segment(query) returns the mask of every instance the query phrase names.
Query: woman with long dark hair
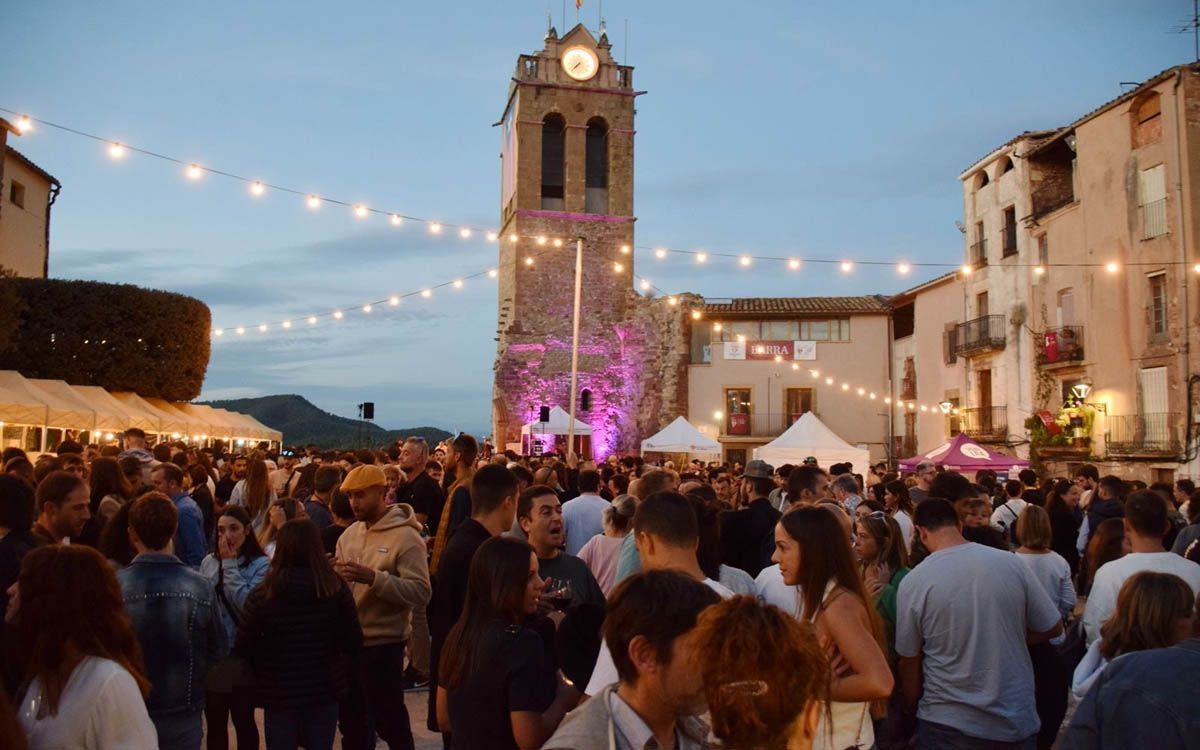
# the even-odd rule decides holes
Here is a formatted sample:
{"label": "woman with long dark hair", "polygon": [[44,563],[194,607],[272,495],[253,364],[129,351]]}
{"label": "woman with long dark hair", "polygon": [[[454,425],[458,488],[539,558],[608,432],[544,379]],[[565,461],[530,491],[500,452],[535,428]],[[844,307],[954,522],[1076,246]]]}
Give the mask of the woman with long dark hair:
{"label": "woman with long dark hair", "polygon": [[121,506],[129,502],[132,498],[133,489],[126,478],[117,459],[109,457],[98,457],[93,461],[89,478],[91,502],[91,514],[99,523],[100,529],[114,515]]}
{"label": "woman with long dark hair", "polygon": [[267,750],[327,750],[333,747],[338,714],[338,701],[346,689],[345,662],[362,647],[363,639],[353,595],[326,558],[318,531],[309,520],[299,519],[286,522],[277,533],[275,554],[261,586],[255,589],[246,600],[245,615],[238,632],[234,653],[250,662],[257,680],[256,697],[263,708]]}
{"label": "woman with long dark hair", "polygon": [[158,747],[157,733],[143,702],[151,687],[144,675],[143,657],[132,624],[124,611],[122,593],[114,572],[97,551],[86,546],[48,545],[31,551],[23,560],[18,589],[10,606],[17,609],[16,627],[28,685],[18,704],[18,718],[25,732],[30,750],[57,750],[61,748],[153,750]]}
{"label": "woman with long dark hair", "polygon": [[914,526],[911,520],[916,509],[911,499],[908,487],[902,480],[893,480],[884,484],[884,501],[888,515],[895,519],[901,529],[906,551],[910,550],[914,534]]}
{"label": "woman with long dark hair", "polygon": [[1058,479],[1047,493],[1045,509],[1049,517],[1051,528],[1051,537],[1050,550],[1056,553],[1066,560],[1073,576],[1078,571],[1080,557],[1077,548],[1078,533],[1083,519],[1083,512],[1079,505],[1082,494],[1081,486],[1065,479]]}
{"label": "woman with long dark hair", "polygon": [[830,691],[829,720],[822,719],[814,747],[831,750],[857,746],[870,747],[875,743],[870,703],[889,698],[895,680],[885,655],[886,639],[882,623],[870,600],[853,558],[846,531],[832,510],[819,506],[801,506],[783,515],[775,529],[775,551],[771,560],[779,564],[785,584],[798,587],[800,618],[813,624],[820,638],[829,642],[833,655],[845,660],[851,671],[832,680]]}
{"label": "woman with long dark hair", "polygon": [[1096,573],[1104,564],[1120,558],[1130,552],[1130,542],[1125,533],[1123,518],[1110,518],[1101,522],[1092,532],[1077,583],[1076,590],[1078,595],[1086,597],[1089,593]]}
{"label": "woman with long dark hair", "polygon": [[[228,505],[218,519],[216,552],[205,557],[200,566],[200,574],[206,577],[216,590],[219,612],[231,645],[235,637],[238,625],[244,618],[244,607],[249,594],[265,578],[269,561],[251,530],[249,516],[243,507]],[[227,722],[232,718],[239,749],[258,747],[258,732],[254,717],[253,697],[248,684],[237,684],[236,671],[222,663],[210,673],[207,686],[205,712],[207,727],[206,747],[210,750],[226,750],[228,746]]]}
{"label": "woman with long dark hair", "polygon": [[471,563],[465,608],[448,635],[440,659],[436,711],[441,730],[452,733],[451,750],[530,750],[543,746],[580,696],[579,691],[556,678],[557,670],[551,651],[537,630],[531,626],[545,584],[538,574],[538,559],[529,543],[507,537],[494,537],[481,544]]}
{"label": "woman with long dark hair", "polygon": [[238,505],[246,508],[251,519],[253,528],[256,534],[267,524],[267,510],[277,498],[270,484],[268,469],[264,459],[256,458],[249,462],[246,477],[236,483],[231,493],[228,505]]}

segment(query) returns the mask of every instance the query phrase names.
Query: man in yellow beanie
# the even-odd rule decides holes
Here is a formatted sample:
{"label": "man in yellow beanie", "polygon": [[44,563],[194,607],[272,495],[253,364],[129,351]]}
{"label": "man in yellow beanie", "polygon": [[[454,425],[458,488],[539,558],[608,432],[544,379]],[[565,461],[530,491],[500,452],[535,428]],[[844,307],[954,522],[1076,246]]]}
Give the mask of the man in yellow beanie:
{"label": "man in yellow beanie", "polygon": [[364,645],[357,669],[352,671],[350,696],[342,703],[339,720],[343,736],[343,748],[358,750],[372,749],[376,732],[392,750],[412,750],[414,743],[402,685],[406,642],[410,633],[413,608],[425,607],[432,595],[424,542],[420,534],[422,526],[410,505],[403,502],[389,507],[385,504],[386,476],[379,466],[364,463],[351,470],[341,484],[341,491],[348,496],[356,520],[337,541],[335,569],[351,586],[364,636]]}

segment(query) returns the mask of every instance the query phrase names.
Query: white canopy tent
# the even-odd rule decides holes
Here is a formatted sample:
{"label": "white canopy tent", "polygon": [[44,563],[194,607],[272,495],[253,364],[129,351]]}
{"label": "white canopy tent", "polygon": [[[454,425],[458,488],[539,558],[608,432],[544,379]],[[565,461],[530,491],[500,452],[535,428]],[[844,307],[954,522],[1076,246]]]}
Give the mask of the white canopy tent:
{"label": "white canopy tent", "polygon": [[775,466],[785,464],[800,464],[808,457],[814,457],[820,466],[826,468],[835,463],[851,462],[856,471],[864,472],[870,463],[870,454],[868,450],[850,445],[822,422],[811,412],[807,412],[776,439],[754,451],[754,458],[766,461]]}
{"label": "white canopy tent", "polygon": [[[556,406],[550,409],[548,422],[533,422],[522,426],[522,435],[567,435],[570,422],[570,415],[562,407]],[[576,418],[574,435],[592,435],[590,426]]]}
{"label": "white canopy tent", "polygon": [[567,448],[565,438],[569,432],[571,421],[570,415],[561,407],[555,406],[550,409],[549,418],[546,422],[539,421],[526,424],[522,427],[521,452],[526,455],[547,453],[559,450],[573,450],[577,455],[586,457],[591,455],[591,438],[592,430],[589,425],[577,419],[574,423],[574,445]]}
{"label": "white canopy tent", "polygon": [[644,454],[648,452],[679,453],[711,455],[720,455],[722,450],[721,444],[716,440],[703,434],[682,416],[681,416],[654,435],[642,441],[640,450]]}

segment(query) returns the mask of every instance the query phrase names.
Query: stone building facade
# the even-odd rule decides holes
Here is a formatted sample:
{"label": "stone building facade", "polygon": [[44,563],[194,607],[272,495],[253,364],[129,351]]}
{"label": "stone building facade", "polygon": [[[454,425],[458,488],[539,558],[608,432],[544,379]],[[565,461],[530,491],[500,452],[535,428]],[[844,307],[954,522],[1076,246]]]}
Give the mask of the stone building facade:
{"label": "stone building facade", "polygon": [[22,277],[45,278],[48,274],[50,212],[61,187],[59,181],[7,143],[10,137],[20,135],[20,130],[4,119],[0,119],[0,268]]}
{"label": "stone building facade", "polygon": [[[493,397],[493,433],[500,446],[519,442],[522,425],[537,421],[541,406],[576,406],[577,418],[592,428],[591,453],[597,457],[636,450],[640,440],[671,418],[686,411],[687,365],[686,300],[653,300],[634,292],[634,124],[636,92],[630,67],[616,63],[606,36],[595,37],[580,24],[560,39],[552,28],[540,53],[519,56],[501,123],[502,165],[498,330]],[[570,393],[573,304],[577,239],[583,242],[583,260],[578,388]]]}

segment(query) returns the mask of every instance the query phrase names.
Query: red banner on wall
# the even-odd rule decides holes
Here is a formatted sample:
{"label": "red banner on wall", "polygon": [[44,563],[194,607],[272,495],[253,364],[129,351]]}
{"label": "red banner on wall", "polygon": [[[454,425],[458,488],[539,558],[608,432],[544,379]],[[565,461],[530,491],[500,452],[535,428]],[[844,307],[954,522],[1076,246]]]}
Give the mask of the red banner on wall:
{"label": "red banner on wall", "polygon": [[794,341],[758,341],[747,343],[746,360],[773,360],[778,356],[785,360],[792,360],[794,355]]}

